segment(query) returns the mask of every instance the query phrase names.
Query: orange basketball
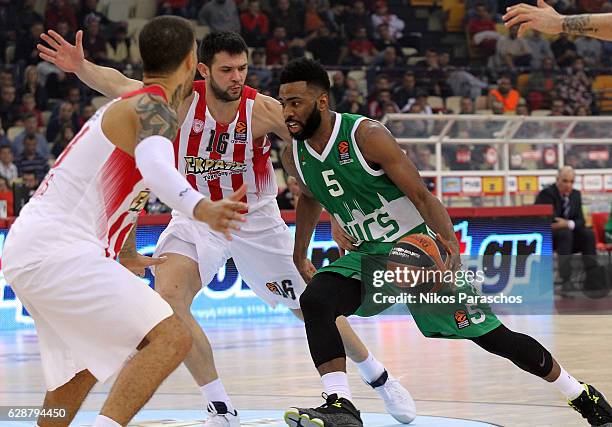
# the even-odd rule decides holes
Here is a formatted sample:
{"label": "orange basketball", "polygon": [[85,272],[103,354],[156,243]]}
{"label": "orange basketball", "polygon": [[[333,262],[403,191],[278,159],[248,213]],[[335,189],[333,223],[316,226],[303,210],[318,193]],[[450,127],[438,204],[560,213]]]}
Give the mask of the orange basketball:
{"label": "orange basketball", "polygon": [[443,245],[437,240],[426,234],[411,234],[399,240],[390,252],[387,264],[387,269],[395,272],[399,268],[402,273],[401,277],[410,279],[394,282],[397,287],[405,288],[408,292],[415,293],[437,292],[442,288],[443,282],[441,279],[442,275],[447,269],[446,263],[449,257],[449,254]]}

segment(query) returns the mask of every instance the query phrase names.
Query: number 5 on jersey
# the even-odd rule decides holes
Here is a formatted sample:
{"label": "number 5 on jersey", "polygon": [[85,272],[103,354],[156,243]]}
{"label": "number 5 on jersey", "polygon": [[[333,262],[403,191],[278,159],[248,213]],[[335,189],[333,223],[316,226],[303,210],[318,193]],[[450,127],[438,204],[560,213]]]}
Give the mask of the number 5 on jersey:
{"label": "number 5 on jersey", "polygon": [[334,197],[338,197],[344,194],[344,190],[338,181],[332,178],[334,174],[334,170],[326,170],[321,173],[327,186],[330,194]]}

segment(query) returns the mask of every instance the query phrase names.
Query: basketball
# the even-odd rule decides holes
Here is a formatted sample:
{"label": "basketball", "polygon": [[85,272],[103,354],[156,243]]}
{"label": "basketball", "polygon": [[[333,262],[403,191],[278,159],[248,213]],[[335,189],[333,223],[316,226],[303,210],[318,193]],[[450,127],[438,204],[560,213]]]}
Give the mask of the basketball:
{"label": "basketball", "polygon": [[447,269],[446,264],[449,254],[444,246],[437,240],[426,234],[411,234],[399,240],[390,252],[387,264],[387,269],[393,271],[399,270],[402,274],[396,277],[395,286],[406,289],[410,292],[419,293],[438,292],[441,288],[443,283],[441,279],[442,275]]}

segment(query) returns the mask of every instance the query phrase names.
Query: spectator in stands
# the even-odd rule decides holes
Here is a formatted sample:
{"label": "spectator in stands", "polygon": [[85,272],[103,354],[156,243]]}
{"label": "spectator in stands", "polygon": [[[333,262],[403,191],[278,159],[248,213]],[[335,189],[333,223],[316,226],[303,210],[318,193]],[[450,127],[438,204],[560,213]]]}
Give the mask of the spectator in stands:
{"label": "spectator in stands", "polygon": [[330,102],[335,106],[343,100],[345,96],[346,86],[345,84],[346,80],[343,71],[337,71],[332,74],[332,83],[330,89],[330,93],[331,97]]}
{"label": "spectator in stands", "polygon": [[97,64],[105,63],[107,58],[106,45],[106,39],[100,29],[100,21],[96,15],[89,15],[86,19],[86,28],[85,33],[83,36],[83,47],[86,59]]}
{"label": "spectator in stands", "polygon": [[518,31],[518,26],[510,28],[508,36],[501,36],[497,43],[495,59],[493,62],[494,66],[498,68],[505,68],[514,72],[517,67],[529,67],[531,62],[531,53],[529,45],[526,39],[517,37]]}
{"label": "spectator in stands", "polygon": [[36,66],[27,66],[24,72],[24,83],[19,92],[22,97],[26,94],[34,95],[36,106],[43,111],[47,108],[47,92],[45,88],[39,80],[39,75]]}
{"label": "spectator in stands", "polygon": [[[403,138],[407,136],[407,127],[404,120],[390,120],[384,125],[387,127],[394,137],[399,138]],[[400,147],[408,156],[408,150],[406,145],[400,145]]]}
{"label": "spectator in stands", "polygon": [[37,64],[40,60],[36,46],[40,41],[40,35],[44,32],[43,22],[36,22],[31,25],[30,30],[27,34],[19,37],[16,44],[15,51],[15,62],[21,65],[30,65]]}
{"label": "spectator in stands", "polygon": [[304,24],[303,28],[306,35],[309,35],[317,31],[326,25],[324,21],[321,17],[319,13],[319,4],[318,0],[306,0],[306,8],[304,16]]}
{"label": "spectator in stands", "polygon": [[24,149],[24,142],[27,135],[34,135],[37,143],[37,152],[43,157],[47,158],[50,152],[48,146],[47,140],[42,134],[38,132],[37,118],[32,114],[27,114],[24,118],[23,122],[24,124],[24,130],[13,139],[12,146],[13,152],[16,157],[19,157],[22,153]]}
{"label": "spectator in stands", "polygon": [[587,74],[584,69],[584,62],[581,57],[575,58],[571,67],[565,69],[564,73],[559,78],[556,87],[559,98],[563,99],[570,113],[573,114],[575,109],[579,106],[583,106],[591,110],[594,97],[591,91],[592,84],[592,80]]}
{"label": "spectator in stands", "polygon": [[87,26],[86,18],[90,15],[96,16],[102,26],[107,26],[113,23],[111,22],[105,14],[97,10],[99,0],[81,0],[81,6],[77,15],[78,24],[79,28],[83,28]]}
{"label": "spectator in stands", "polygon": [[296,178],[292,176],[287,176],[286,180],[287,186],[277,197],[277,202],[280,210],[292,210],[296,208],[297,204],[301,192]]}
{"label": "spectator in stands", "polygon": [[68,24],[65,20],[60,20],[62,21],[59,21],[56,28],[55,29],[56,32],[62,36],[65,40],[69,41],[74,42],[75,38],[75,33],[71,31]]}
{"label": "spectator in stands", "polygon": [[395,103],[403,108],[407,104],[410,99],[416,98],[417,94],[417,84],[415,74],[411,71],[407,71],[403,77],[401,86],[397,87],[393,92],[392,98]]}
{"label": "spectator in stands", "polygon": [[[581,195],[580,191],[574,189],[575,173],[571,166],[565,166],[558,171],[556,183],[545,188],[537,195],[535,204],[548,204],[553,206],[553,216],[554,220],[552,224],[553,248],[559,256],[567,256],[577,252],[582,252],[586,270],[597,264],[594,258],[595,252],[595,241],[593,231],[585,226],[585,221],[583,215]],[[571,263],[566,259],[560,259],[559,266],[559,274],[564,282],[570,279],[571,272]]]}
{"label": "spectator in stands", "polygon": [[413,158],[414,164],[419,171],[435,170],[435,158],[432,154],[431,149],[426,145],[422,145],[420,144],[415,147],[415,155]]}
{"label": "spectator in stands", "polygon": [[18,171],[17,167],[13,162],[14,156],[10,145],[6,144],[0,146],[0,176],[6,179],[11,183],[18,178]]}
{"label": "spectator in stands", "polygon": [[118,25],[115,29],[112,36],[108,40],[106,44],[106,61],[108,66],[115,68],[121,71],[125,69],[128,64],[133,65],[135,62],[132,53],[132,41],[127,35],[127,28],[123,25]]}
{"label": "spectator in stands", "polygon": [[529,108],[527,104],[524,102],[519,102],[519,105],[517,106],[516,113],[517,116],[529,116],[530,114]]}
{"label": "spectator in stands", "polygon": [[65,98],[66,101],[72,104],[74,112],[78,115],[82,108],[83,104],[80,88],[76,86],[71,86],[68,90],[67,96]]}
{"label": "spectator in stands", "polygon": [[277,7],[274,11],[274,15],[272,17],[272,29],[281,26],[285,28],[287,36],[290,39],[298,38],[303,36],[304,15],[295,7],[291,6],[289,0],[278,0]]}
{"label": "spectator in stands", "polygon": [[470,97],[466,96],[465,96],[461,98],[460,103],[460,109],[459,114],[475,114],[475,106],[473,101]]}
{"label": "spectator in stands", "polygon": [[381,24],[385,24],[388,26],[390,34],[395,40],[400,40],[403,36],[402,32],[404,29],[405,25],[404,21],[397,17],[398,16],[389,12],[387,2],[384,0],[378,0],[376,3],[376,10],[372,17],[372,24],[374,28],[378,28]]}
{"label": "spectator in stands", "polygon": [[24,202],[25,205],[29,200],[34,194],[38,188],[40,181],[35,172],[24,172],[22,176],[24,186],[27,192]]}
{"label": "spectator in stands", "polygon": [[401,79],[405,69],[405,61],[403,57],[398,56],[394,47],[388,46],[381,52],[375,62],[377,72],[381,72],[388,76],[393,83],[395,84]]}
{"label": "spectator in stands", "polygon": [[24,140],[23,146],[24,146],[22,154],[17,157],[17,161],[15,163],[18,169],[20,176],[28,172],[35,173],[36,177],[39,182],[45,176],[49,169],[47,158],[40,156],[37,151],[37,145],[36,136],[33,134],[27,134]]}
{"label": "spectator in stands", "polygon": [[425,87],[425,89],[430,96],[437,96],[446,97],[451,95],[451,91],[447,83],[448,77],[445,69],[442,68],[439,62],[439,54],[435,48],[428,48],[425,55],[425,60],[416,64],[416,68],[419,75],[420,84]]}
{"label": "spectator in stands", "polygon": [[0,117],[5,133],[10,127],[14,126],[19,119],[20,121],[19,105],[16,100],[16,89],[12,86],[6,86],[1,88],[0,107]]}
{"label": "spectator in stands", "polygon": [[[505,113],[504,104],[503,102],[496,99],[493,99],[490,104],[490,110],[491,108],[493,114],[496,115],[502,115]],[[491,128],[495,128],[497,125],[497,123],[491,123]]]}
{"label": "spectator in stands", "polygon": [[423,91],[419,91],[416,98],[410,99],[406,105],[401,109],[401,112],[406,112],[415,113],[412,109],[413,105],[417,104],[419,107],[419,113],[426,114],[433,114],[433,109],[428,103],[428,97],[427,93]]}
{"label": "spectator in stands", "polygon": [[501,36],[496,29],[496,25],[489,12],[483,3],[478,3],[475,8],[474,16],[471,16],[468,22],[467,29],[468,34],[473,43],[478,49],[480,53],[486,57],[492,56],[495,52],[497,41]]}
{"label": "spectator in stands", "polygon": [[158,15],[177,15],[188,19],[188,12],[189,0],[162,0],[158,1],[159,5],[158,10]]}
{"label": "spectator in stands", "polygon": [[[13,211],[14,203],[14,196],[9,181],[4,177],[0,175],[0,212],[3,213],[2,218],[11,217],[14,215],[14,209]],[[5,204],[5,208],[1,208],[1,204]]]}
{"label": "spectator in stands", "polygon": [[4,53],[8,43],[12,43],[16,41],[19,30],[18,26],[19,22],[19,11],[16,3],[9,0],[0,0],[0,52]]}
{"label": "spectator in stands", "polygon": [[551,44],[551,48],[554,54],[557,63],[559,67],[567,67],[571,65],[577,56],[577,49],[575,44],[571,41],[566,33],[561,33],[557,39]]}
{"label": "spectator in stands", "polygon": [[488,102],[490,109],[494,109],[492,104],[496,101],[502,104],[503,112],[515,111],[520,99],[520,95],[518,91],[512,88],[511,80],[509,76],[502,76],[498,81],[498,88],[490,90]]}
{"label": "spectator in stands", "polygon": [[85,123],[87,121],[94,115],[96,110],[93,105],[89,104],[88,104],[84,106],[82,110],[82,114],[79,118],[78,125],[79,130]]}
{"label": "spectator in stands", "polygon": [[242,31],[242,35],[248,46],[255,47],[263,47],[269,34],[269,21],[268,17],[260,8],[260,2],[257,0],[251,0],[249,3],[248,10],[244,12],[240,15],[240,19]]}
{"label": "spectator in stands", "polygon": [[548,107],[550,104],[550,96],[555,87],[556,73],[555,75],[554,60],[551,58],[544,58],[541,63],[540,68],[531,72],[528,79],[523,95],[526,99],[531,110],[543,109]]}
{"label": "spectator in stands", "polygon": [[362,26],[357,29],[348,45],[348,55],[345,61],[345,65],[350,65],[357,66],[370,64],[377,52],[372,42],[368,38],[366,28]]}
{"label": "spectator in stands", "polygon": [[78,118],[74,110],[73,105],[69,102],[62,102],[60,105],[57,115],[52,115],[47,126],[46,137],[48,141],[54,141],[64,124],[70,124],[75,132],[77,131],[78,122]]}
{"label": "spectator in stands", "polygon": [[[427,137],[427,132],[428,126],[426,120],[412,120],[406,124],[406,129],[404,133],[406,138],[423,138]],[[407,112],[409,114],[424,114],[421,104],[415,102],[412,104]],[[413,158],[415,156],[410,156]]]}
{"label": "spectator in stands", "polygon": [[240,32],[240,19],[238,15],[238,11],[234,0],[211,0],[203,6],[198,15],[198,21],[200,25],[204,25],[210,27],[211,31],[229,31]]}
{"label": "spectator in stands", "polygon": [[287,39],[287,35],[286,30],[284,26],[279,26],[274,29],[273,34],[273,38],[268,40],[266,43],[266,61],[267,65],[274,65],[278,63],[280,58],[280,54],[288,52],[289,48],[289,40]]}
{"label": "spectator in stands", "polygon": [[52,151],[51,152],[53,158],[57,159],[59,156],[74,137],[75,134],[70,124],[63,124],[61,131],[56,138],[54,142]]}
{"label": "spectator in stands", "polygon": [[377,51],[381,52],[385,50],[388,46],[394,47],[398,56],[403,56],[401,46],[395,37],[391,33],[387,24],[382,24],[377,27],[376,38],[374,42],[374,45]]}
{"label": "spectator in stands", "polygon": [[54,29],[57,27],[58,22],[63,20],[67,22],[71,31],[76,31],[77,29],[76,8],[65,0],[51,0],[47,5],[45,15],[45,23],[47,28]]}
{"label": "spectator in stands", "polygon": [[454,96],[464,96],[475,99],[482,95],[483,89],[488,89],[488,84],[467,71],[462,69],[450,69],[448,73],[448,78],[446,79],[446,83]]}
{"label": "spectator in stands", "polygon": [[484,7],[485,10],[490,16],[495,17],[498,13],[498,0],[465,0],[466,16],[468,20],[473,18],[478,15],[478,7],[480,6]]}
{"label": "spectator in stands", "polygon": [[595,69],[601,67],[603,49],[602,42],[595,38],[591,37],[578,37],[574,42],[576,47],[577,55],[582,58],[586,67],[593,68]]}
{"label": "spectator in stands", "polygon": [[336,33],[332,33],[326,25],[320,27],[316,33],[312,35],[306,45],[306,49],[313,53],[314,58],[324,65],[331,66],[341,63],[346,55],[346,50],[345,43],[340,39]]}
{"label": "spectator in stands", "polygon": [[268,87],[272,80],[272,71],[267,67],[265,63],[266,57],[266,53],[265,49],[261,48],[256,48],[253,52],[251,59],[252,63],[249,67],[248,72],[250,74],[258,75],[260,84],[263,87]]}
{"label": "spectator in stands", "polygon": [[15,83],[13,77],[13,67],[9,65],[6,65],[2,68],[0,68],[0,89],[7,86],[15,86]]}
{"label": "spectator in stands", "polygon": [[367,116],[368,114],[367,108],[361,99],[361,96],[358,90],[354,89],[347,89],[345,93],[344,99],[338,104],[337,103],[336,109],[338,112],[345,113],[357,114]]}
{"label": "spectator in stands", "polygon": [[389,89],[385,89],[378,92],[378,95],[375,100],[371,101],[368,106],[369,117],[373,118],[377,120],[381,118],[385,112],[385,106],[388,104],[392,104],[396,106],[399,112],[399,107],[393,102],[391,97],[391,93]]}
{"label": "spectator in stands", "polygon": [[372,20],[370,15],[365,6],[364,1],[358,0],[352,6],[345,14],[343,18],[344,27],[347,35],[356,37],[357,33],[360,28],[365,28],[368,38],[372,37],[374,28],[372,24]]}
{"label": "spectator in stands", "polygon": [[27,115],[31,114],[35,116],[37,123],[37,127],[40,128],[44,127],[44,122],[43,117],[41,112],[37,109],[35,100],[33,94],[25,94],[22,98],[22,102],[20,108],[20,115],[23,119]]}
{"label": "spectator in stands", "polygon": [[567,115],[567,112],[565,103],[563,99],[556,99],[551,102],[550,116],[562,116]]}
{"label": "spectator in stands", "polygon": [[530,36],[525,39],[527,41],[531,54],[531,69],[539,69],[543,60],[547,58],[554,59],[554,55],[551,49],[550,42],[542,36],[540,32],[532,29]]}
{"label": "spectator in stands", "polygon": [[18,27],[19,31],[23,34],[28,32],[32,25],[36,22],[43,22],[43,18],[35,9],[35,0],[23,0],[21,4],[21,8],[18,12]]}

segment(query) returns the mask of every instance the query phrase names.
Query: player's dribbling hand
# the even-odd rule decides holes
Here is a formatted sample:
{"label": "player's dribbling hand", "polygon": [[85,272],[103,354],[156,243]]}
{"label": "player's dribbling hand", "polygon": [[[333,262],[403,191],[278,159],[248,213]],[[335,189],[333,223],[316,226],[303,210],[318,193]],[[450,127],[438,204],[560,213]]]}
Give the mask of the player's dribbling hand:
{"label": "player's dribbling hand", "polygon": [[147,268],[161,264],[167,260],[167,257],[163,256],[159,257],[155,257],[143,256],[137,252],[132,256],[126,256],[124,255],[120,256],[119,261],[123,266],[129,270],[134,274],[140,277],[144,277],[146,272]]}
{"label": "player's dribbling hand", "polygon": [[42,59],[55,65],[63,71],[76,73],[84,62],[84,54],[82,42],[83,31],[79,30],[76,34],[75,45],[69,43],[58,33],[50,29],[47,33],[42,33],[40,38],[50,46],[50,48],[41,44],[37,44],[39,55]]}
{"label": "player's dribbling hand", "polygon": [[460,252],[458,247],[452,247],[458,245],[454,244],[456,245],[451,244],[448,240],[444,239],[440,233],[436,233],[436,238],[444,248],[445,248],[449,255],[447,259],[446,264],[447,269],[451,271],[455,271],[459,269],[461,265]]}
{"label": "player's dribbling hand", "polygon": [[239,189],[226,198],[216,201],[212,201],[208,199],[202,199],[196,206],[194,210],[194,218],[199,221],[206,222],[212,230],[220,232],[224,234],[227,240],[232,240],[231,232],[240,230],[239,222],[244,222],[246,218],[239,212],[247,210],[248,205],[241,201],[246,194],[246,184],[243,184]]}
{"label": "player's dribbling hand", "polygon": [[294,263],[299,272],[304,280],[308,285],[317,271],[317,270],[310,260],[307,257],[302,259],[296,260],[294,258]]}
{"label": "player's dribbling hand", "polygon": [[340,251],[340,255],[343,256],[345,251],[355,251],[359,248],[353,244],[357,241],[354,237],[349,235],[341,226],[332,215],[330,219],[331,224],[331,228],[332,238],[338,245]]}

